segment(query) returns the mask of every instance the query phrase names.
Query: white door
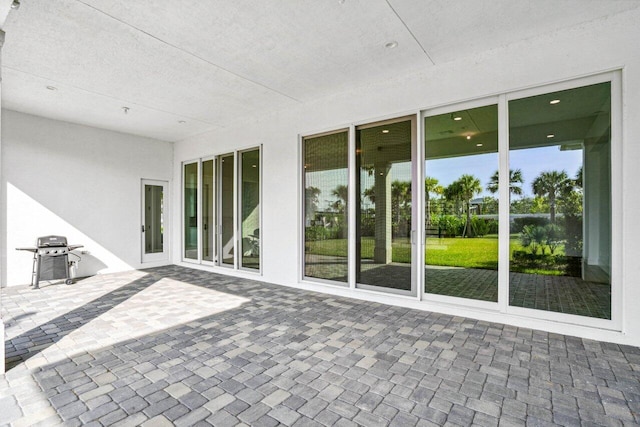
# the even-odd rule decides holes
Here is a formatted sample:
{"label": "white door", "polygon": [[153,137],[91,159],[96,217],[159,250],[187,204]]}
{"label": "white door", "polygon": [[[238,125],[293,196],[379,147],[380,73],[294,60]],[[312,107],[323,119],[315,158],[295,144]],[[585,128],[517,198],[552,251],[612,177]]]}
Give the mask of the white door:
{"label": "white door", "polygon": [[147,180],[143,178],[142,183],[142,206],[141,225],[142,263],[163,261],[168,259],[168,238],[169,234],[168,229],[169,223],[166,211],[168,204],[168,183],[164,181]]}

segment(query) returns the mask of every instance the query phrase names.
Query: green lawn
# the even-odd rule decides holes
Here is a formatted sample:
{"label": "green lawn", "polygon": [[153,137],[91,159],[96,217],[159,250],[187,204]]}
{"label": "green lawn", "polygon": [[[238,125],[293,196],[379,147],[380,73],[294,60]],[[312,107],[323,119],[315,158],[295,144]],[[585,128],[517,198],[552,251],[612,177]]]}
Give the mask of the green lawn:
{"label": "green lawn", "polygon": [[[479,238],[428,238],[426,245],[426,265],[451,266],[470,268],[497,269],[498,261],[498,240],[497,235],[489,235]],[[307,253],[312,254],[347,257],[347,239],[332,239],[306,242]],[[411,246],[408,239],[394,239],[392,246],[392,261],[402,263],[410,263]],[[362,258],[367,259],[373,259],[374,237],[365,237],[362,241]],[[523,249],[519,242],[516,234],[511,236],[510,243],[510,252]],[[545,274],[562,274],[557,270],[523,269],[522,272]]]}

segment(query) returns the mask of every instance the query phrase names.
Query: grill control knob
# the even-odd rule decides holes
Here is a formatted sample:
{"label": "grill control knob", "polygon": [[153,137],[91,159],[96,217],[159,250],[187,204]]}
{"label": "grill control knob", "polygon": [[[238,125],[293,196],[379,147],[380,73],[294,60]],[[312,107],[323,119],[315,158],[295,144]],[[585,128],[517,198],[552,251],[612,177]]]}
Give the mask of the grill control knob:
{"label": "grill control knob", "polygon": [[59,252],[56,250],[52,252],[55,254],[56,254]]}

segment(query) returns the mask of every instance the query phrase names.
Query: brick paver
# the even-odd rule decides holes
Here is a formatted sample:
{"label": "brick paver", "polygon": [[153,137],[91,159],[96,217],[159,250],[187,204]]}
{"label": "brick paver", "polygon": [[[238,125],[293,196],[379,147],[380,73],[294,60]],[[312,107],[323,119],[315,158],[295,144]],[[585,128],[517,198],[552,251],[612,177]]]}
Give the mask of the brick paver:
{"label": "brick paver", "polygon": [[50,285],[36,291],[25,287],[3,289],[3,315],[7,328],[7,374],[0,378],[0,425],[87,425],[116,426],[211,425],[365,426],[462,425],[626,425],[640,423],[640,349],[457,317],[346,299],[178,267],[169,267],[105,275],[81,280],[73,286]]}

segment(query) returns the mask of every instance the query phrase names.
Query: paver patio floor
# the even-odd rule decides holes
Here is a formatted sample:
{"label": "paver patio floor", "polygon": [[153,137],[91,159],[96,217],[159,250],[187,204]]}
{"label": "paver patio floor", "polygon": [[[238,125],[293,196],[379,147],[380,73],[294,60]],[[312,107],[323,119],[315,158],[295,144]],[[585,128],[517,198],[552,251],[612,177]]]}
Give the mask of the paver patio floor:
{"label": "paver patio floor", "polygon": [[330,296],[174,266],[86,278],[71,286],[50,285],[38,290],[22,287],[3,289],[3,317],[6,323],[8,372],[0,378],[0,425],[186,425],[293,425],[300,426],[397,425],[630,425],[640,423],[640,349],[469,319]]}

